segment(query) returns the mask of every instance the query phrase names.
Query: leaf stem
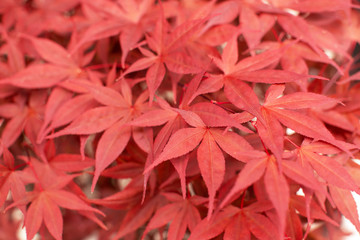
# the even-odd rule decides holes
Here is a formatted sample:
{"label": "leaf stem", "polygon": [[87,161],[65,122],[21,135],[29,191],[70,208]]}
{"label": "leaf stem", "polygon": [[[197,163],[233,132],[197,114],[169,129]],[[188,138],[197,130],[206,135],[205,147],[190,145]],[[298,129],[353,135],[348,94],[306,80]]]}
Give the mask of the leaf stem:
{"label": "leaf stem", "polygon": [[244,206],[244,202],[247,189],[245,189],[243,194],[242,195],[240,208],[243,209]]}
{"label": "leaf stem", "polygon": [[[113,63],[105,63],[103,64],[92,65],[85,68],[89,70],[94,70],[106,68],[114,66],[113,65]],[[116,67],[122,67],[121,64],[117,64]]]}
{"label": "leaf stem", "polygon": [[277,41],[277,42],[281,42],[278,34],[274,28],[273,26],[271,29],[271,33],[272,32],[274,36]]}
{"label": "leaf stem", "polygon": [[13,171],[17,170],[22,167],[28,165],[28,163],[22,163],[24,164],[20,164],[14,167]]}

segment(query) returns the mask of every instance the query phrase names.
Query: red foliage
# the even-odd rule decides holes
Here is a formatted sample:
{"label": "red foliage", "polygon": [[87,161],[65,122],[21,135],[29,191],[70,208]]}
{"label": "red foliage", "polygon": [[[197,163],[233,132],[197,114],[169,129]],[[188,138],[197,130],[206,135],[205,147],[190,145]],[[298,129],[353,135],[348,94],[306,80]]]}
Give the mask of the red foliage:
{"label": "red foliage", "polygon": [[[20,223],[12,216],[16,207],[22,212],[28,240],[39,233],[43,239],[82,239],[94,233],[100,239],[159,239],[180,240],[186,238],[197,240],[216,239],[338,239],[347,234],[340,229],[342,215],[349,219],[360,233],[359,218],[351,191],[360,193],[360,167],[355,159],[360,157],[360,86],[357,59],[353,52],[360,39],[360,13],[352,0],[230,0],[218,1],[166,0],[1,0],[0,5],[0,177],[0,239],[16,239],[15,232]],[[317,222],[318,228],[310,227]]]}

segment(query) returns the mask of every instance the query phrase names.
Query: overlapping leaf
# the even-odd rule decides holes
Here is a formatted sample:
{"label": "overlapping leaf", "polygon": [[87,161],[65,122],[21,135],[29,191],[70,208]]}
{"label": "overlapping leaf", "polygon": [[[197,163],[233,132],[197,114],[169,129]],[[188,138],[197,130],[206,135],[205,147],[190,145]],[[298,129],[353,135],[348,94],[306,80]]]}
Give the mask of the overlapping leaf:
{"label": "overlapping leaf", "polygon": [[[28,240],[38,233],[42,239],[83,239],[95,231],[100,239],[120,239],[156,238],[157,233],[169,239],[302,239],[339,239],[344,235],[340,227],[340,215],[346,216],[360,230],[356,207],[350,191],[359,192],[358,165],[360,139],[359,132],[360,86],[357,82],[357,57],[350,57],[360,39],[358,6],[350,0],[318,1],[303,0],[251,1],[165,1],[143,0],[115,1],[109,0],[13,1],[0,1],[0,158],[0,206],[9,209],[16,206],[24,213]],[[16,212],[12,210],[0,218],[3,228],[15,229],[14,218]],[[103,224],[97,217],[98,208],[108,214]],[[5,229],[0,229],[0,238],[15,238]],[[105,230],[108,225],[108,232],[96,228],[95,223]],[[311,226],[316,220],[317,228]]]}

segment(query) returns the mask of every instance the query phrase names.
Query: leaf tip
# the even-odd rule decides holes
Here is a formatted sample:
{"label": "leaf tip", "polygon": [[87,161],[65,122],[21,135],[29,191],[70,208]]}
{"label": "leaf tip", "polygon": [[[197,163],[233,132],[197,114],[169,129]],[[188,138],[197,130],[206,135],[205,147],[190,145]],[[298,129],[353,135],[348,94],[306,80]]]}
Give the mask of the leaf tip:
{"label": "leaf tip", "polygon": [[91,194],[93,194],[96,186],[96,184],[99,178],[99,175],[96,170],[94,176],[93,181],[91,187]]}

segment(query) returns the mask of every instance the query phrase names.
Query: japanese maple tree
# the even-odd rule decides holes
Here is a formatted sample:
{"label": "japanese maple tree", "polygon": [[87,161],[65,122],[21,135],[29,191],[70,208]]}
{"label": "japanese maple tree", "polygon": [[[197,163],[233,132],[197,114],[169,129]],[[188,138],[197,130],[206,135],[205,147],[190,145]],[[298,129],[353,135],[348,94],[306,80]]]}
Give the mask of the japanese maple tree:
{"label": "japanese maple tree", "polygon": [[25,228],[27,239],[85,239],[90,236],[100,239],[148,240],[152,239],[189,240],[221,239],[230,240],[340,239],[348,234],[340,227],[345,216],[360,231],[359,215],[352,193],[360,193],[360,77],[359,71],[360,13],[356,0],[91,0],[1,0],[0,8],[0,239],[18,239],[18,230]]}

